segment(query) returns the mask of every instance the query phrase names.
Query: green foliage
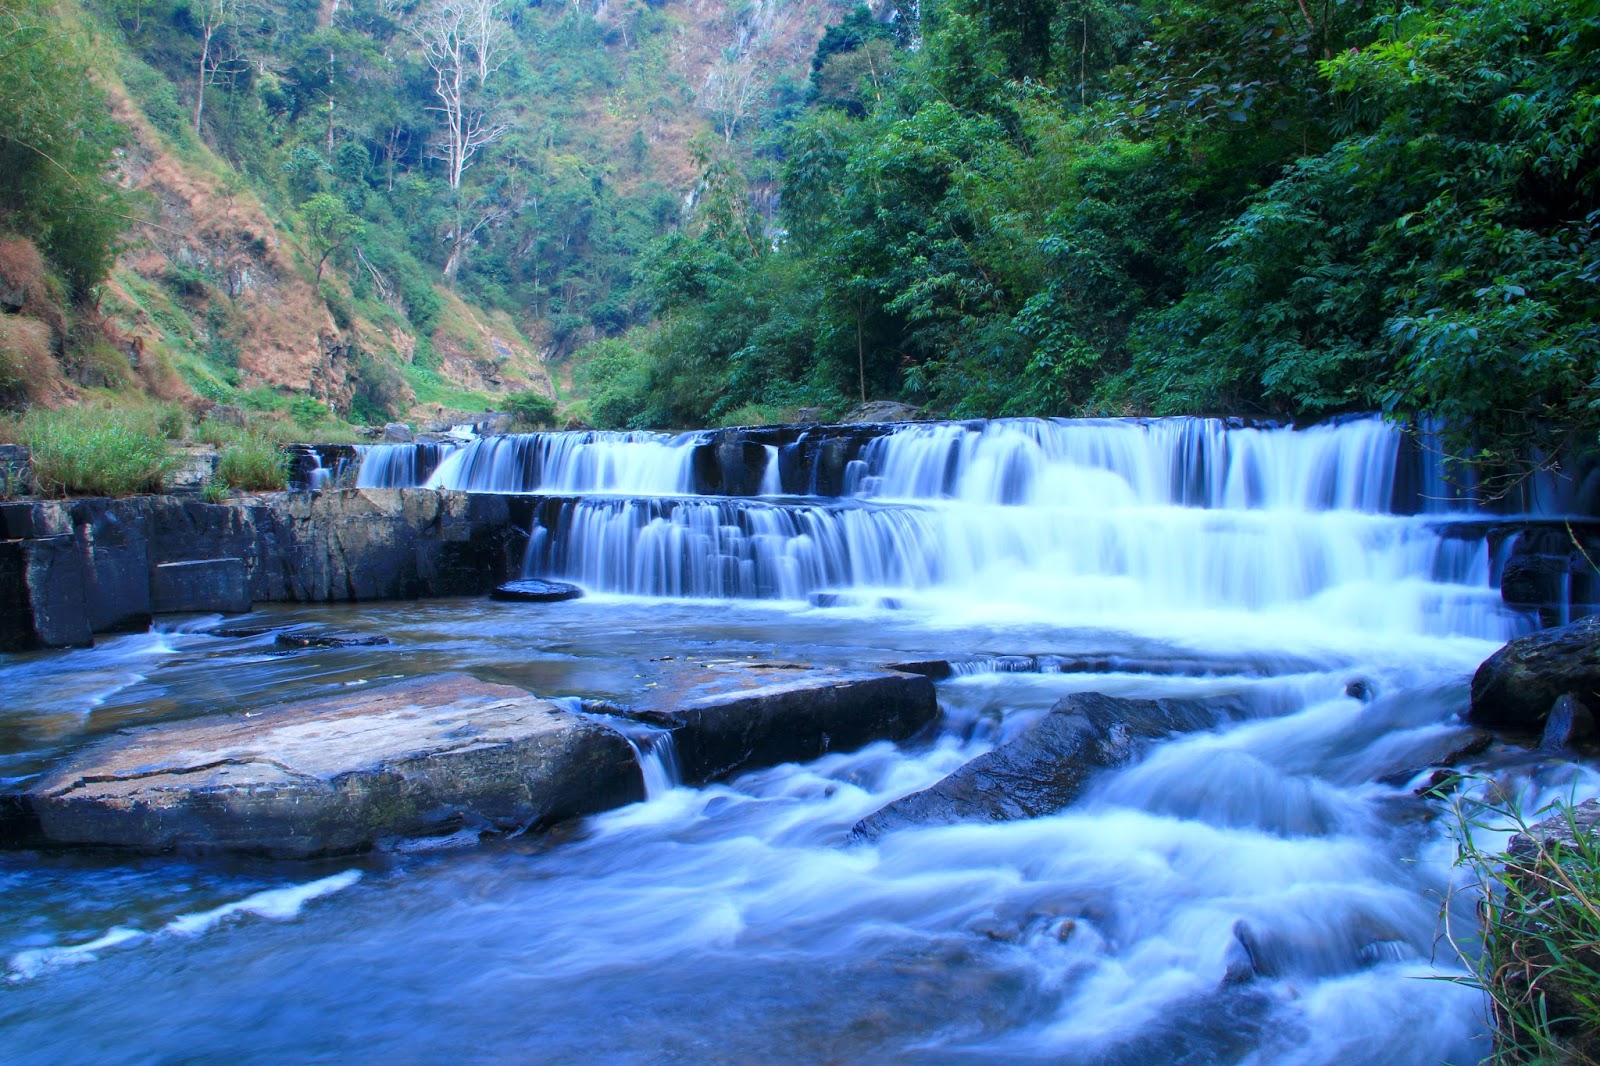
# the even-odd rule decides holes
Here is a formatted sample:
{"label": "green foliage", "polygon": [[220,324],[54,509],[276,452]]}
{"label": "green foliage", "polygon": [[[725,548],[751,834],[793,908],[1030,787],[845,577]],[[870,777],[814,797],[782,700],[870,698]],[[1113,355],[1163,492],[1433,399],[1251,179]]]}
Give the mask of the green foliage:
{"label": "green foliage", "polygon": [[93,48],[69,20],[63,19],[47,0],[0,0],[0,175],[0,228],[33,239],[79,298],[86,297],[110,270],[124,227],[125,197],[108,176],[114,150],[120,145],[122,132],[110,118],[108,104],[88,72]]}
{"label": "green foliage", "polygon": [[247,433],[224,445],[219,453],[214,482],[230,488],[248,491],[278,491],[286,488],[288,472],[287,458],[279,444],[265,435]]}
{"label": "green foliage", "polygon": [[505,409],[513,416],[512,425],[513,431],[523,432],[550,428],[554,422],[556,404],[554,399],[539,392],[525,391],[509,395],[504,402]]}
{"label": "green foliage", "polygon": [[21,419],[19,435],[31,449],[35,480],[43,493],[54,495],[123,496],[160,491],[164,477],[176,464],[156,417],[144,410],[105,409],[86,406],[51,412],[36,408]]}

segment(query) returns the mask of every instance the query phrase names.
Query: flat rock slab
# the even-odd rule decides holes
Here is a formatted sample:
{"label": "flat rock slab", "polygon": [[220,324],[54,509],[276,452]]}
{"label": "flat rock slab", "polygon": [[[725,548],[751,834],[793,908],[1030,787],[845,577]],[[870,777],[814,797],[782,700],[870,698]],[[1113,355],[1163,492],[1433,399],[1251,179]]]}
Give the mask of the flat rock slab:
{"label": "flat rock slab", "polygon": [[534,579],[525,579],[505,583],[495,588],[489,595],[494,600],[512,602],[558,602],[582,597],[585,593],[581,587],[569,583]]}
{"label": "flat rock slab", "polygon": [[448,673],[247,714],[209,717],[128,731],[93,745],[0,806],[0,839],[10,844],[107,846],[152,851],[235,851],[296,858],[365,851],[386,838],[434,835],[469,828],[509,831],[548,824],[644,798],[643,780],[632,750],[622,735],[515,688]]}
{"label": "flat rock slab", "polygon": [[651,693],[631,716],[672,731],[678,764],[685,784],[700,784],[757,768],[817,758],[831,751],[852,751],[876,740],[906,740],[939,715],[933,682],[923,675],[878,669],[853,669],[786,662],[690,659],[663,668]]}
{"label": "flat rock slab", "polygon": [[150,595],[153,613],[244,613],[252,609],[246,563],[238,557],[161,563],[155,566],[150,573]]}
{"label": "flat rock slab", "polygon": [[[368,646],[379,646],[391,643],[389,638],[382,635],[316,630],[288,630],[278,632],[275,641],[276,646],[288,650]],[[254,635],[242,630],[240,635]]]}
{"label": "flat rock slab", "polygon": [[887,832],[910,827],[953,824],[969,821],[1009,821],[1055,814],[1073,803],[1096,772],[1130,762],[1140,741],[1155,740],[1176,733],[1210,728],[1223,719],[1230,708],[1220,701],[1126,699],[1092,692],[1067,695],[1025,733],[972,760],[928,788],[897,799],[856,824],[851,833],[858,840],[876,840]]}

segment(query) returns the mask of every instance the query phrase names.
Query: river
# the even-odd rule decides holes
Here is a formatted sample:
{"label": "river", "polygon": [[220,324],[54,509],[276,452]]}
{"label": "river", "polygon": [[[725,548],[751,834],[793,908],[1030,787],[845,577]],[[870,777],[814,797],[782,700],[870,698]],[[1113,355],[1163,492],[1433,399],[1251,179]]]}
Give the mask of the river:
{"label": "river", "polygon": [[[588,598],[545,606],[470,600],[257,609],[251,624],[312,622],[390,637],[390,645],[281,653],[270,635],[215,636],[215,618],[182,619],[85,650],[0,657],[0,779],[20,783],[63,753],[120,726],[261,706],[411,675],[458,669],[547,695],[627,701],[649,683],[641,664],[670,655],[850,663],[950,658],[963,665],[938,688],[944,715],[935,734],[689,789],[658,776],[649,800],[535,837],[414,842],[364,857],[318,862],[0,853],[0,1060],[11,1062],[668,1062],[1473,1063],[1488,1051],[1483,1002],[1438,934],[1453,875],[1450,809],[1413,797],[1430,764],[1462,744],[1467,679],[1481,659],[1533,622],[1499,603],[1489,545],[1433,478],[1402,478],[1399,434],[1372,420],[1291,432],[1183,420],[1157,423],[1001,423],[907,427],[864,445],[836,496],[815,497],[776,448],[752,499],[692,496],[688,439],[638,434],[524,441],[514,469],[487,441],[428,459],[369,452],[367,477],[391,459],[411,479],[564,495],[530,545],[529,573],[584,583]],[[1226,727],[1161,742],[1057,817],[898,831],[871,845],[848,843],[853,822],[1025,729],[1063,695],[1089,689],[1117,695],[1230,697],[1238,711]],[[1502,756],[1495,768],[1529,803],[1600,793],[1596,776],[1562,763]],[[1240,930],[1254,946],[1257,976],[1238,980]],[[1471,928],[1472,899],[1455,895],[1455,927]]]}

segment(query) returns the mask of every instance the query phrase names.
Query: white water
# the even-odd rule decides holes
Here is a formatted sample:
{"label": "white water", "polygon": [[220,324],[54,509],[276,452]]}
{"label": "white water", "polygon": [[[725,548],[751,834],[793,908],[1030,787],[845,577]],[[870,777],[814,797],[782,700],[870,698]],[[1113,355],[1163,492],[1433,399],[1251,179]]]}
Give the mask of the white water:
{"label": "white water", "polygon": [[[1296,432],[1177,421],[903,426],[852,455],[849,499],[784,499],[770,450],[758,500],[693,496],[693,438],[506,438],[461,448],[450,477],[527,492],[507,471],[536,469],[538,492],[615,494],[548,505],[530,548],[531,570],[584,583],[589,599],[541,606],[456,602],[326,610],[345,627],[380,626],[396,645],[283,659],[246,640],[219,642],[208,664],[189,643],[131,663],[134,645],[62,684],[104,686],[122,721],[171,690],[176,704],[241,699],[247,706],[410,672],[465,668],[551,696],[628,701],[656,659],[696,653],[848,663],[947,656],[977,663],[941,685],[942,731],[919,746],[880,744],[699,789],[677,787],[657,735],[633,735],[650,798],[549,840],[390,858],[354,892],[335,894],[287,924],[239,922],[200,938],[103,939],[229,908],[182,906],[179,878],[106,878],[68,893],[50,870],[12,872],[26,900],[72,899],[69,917],[35,901],[48,942],[18,917],[14,942],[101,956],[97,967],[44,967],[0,1006],[0,1057],[43,1062],[73,1054],[114,1061],[138,1026],[142,1060],[227,1057],[250,1062],[468,1058],[578,1062],[1252,1063],[1470,1063],[1488,1051],[1480,998],[1440,978],[1462,972],[1438,939],[1441,902],[1453,891],[1449,826],[1412,792],[1465,738],[1466,678],[1498,642],[1532,624],[1499,603],[1486,543],[1441,503],[1426,518],[1399,512],[1398,435],[1374,421]],[[1150,746],[1059,815],[1026,821],[901,830],[867,846],[848,843],[854,822],[1022,732],[1064,694],[1093,690],[1115,695],[1214,699],[1229,712],[1219,727]],[[1530,759],[1495,764],[1496,777],[1531,800],[1600,793],[1594,773]],[[811,608],[806,597],[832,589],[879,607]],[[46,707],[53,674],[23,662],[36,704]],[[1185,664],[1170,677],[1133,671],[1137,662]],[[1106,662],[1101,673],[1064,672],[1080,656]],[[1254,952],[1255,976],[1235,982],[1242,952]],[[816,480],[790,453],[783,477]],[[1456,920],[1471,928],[1472,899],[1457,897]]]}

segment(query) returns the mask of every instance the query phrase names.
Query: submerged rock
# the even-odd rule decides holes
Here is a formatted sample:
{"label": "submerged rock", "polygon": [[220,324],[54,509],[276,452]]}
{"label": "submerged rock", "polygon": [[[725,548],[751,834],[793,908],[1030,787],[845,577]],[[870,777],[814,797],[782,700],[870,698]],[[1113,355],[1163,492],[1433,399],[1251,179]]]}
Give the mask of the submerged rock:
{"label": "submerged rock", "polygon": [[467,828],[508,831],[552,823],[642,799],[642,772],[623,736],[517,688],[484,683],[462,674],[447,674],[241,715],[213,716],[133,730],[93,744],[0,805],[0,841],[13,845],[88,845],[155,851],[234,851],[296,858],[365,851],[385,838],[443,835]]}
{"label": "submerged rock", "polygon": [[1489,728],[1540,732],[1557,698],[1570,694],[1586,705],[1600,706],[1600,614],[1562,627],[1540,631],[1511,641],[1480,665],[1472,680],[1469,719],[1473,724]]}
{"label": "submerged rock", "polygon": [[495,600],[511,602],[557,602],[583,597],[584,591],[579,586],[563,582],[534,579],[523,579],[502,584],[491,591],[490,597]]}
{"label": "submerged rock", "polygon": [[278,647],[289,650],[386,645],[390,643],[389,638],[381,635],[312,630],[279,631],[274,641]]}
{"label": "submerged rock", "polygon": [[1056,703],[1046,716],[1023,734],[974,759],[930,787],[895,800],[855,825],[852,836],[872,841],[888,832],[905,827],[953,824],[966,821],[1008,821],[1054,814],[1075,801],[1094,772],[1131,761],[1138,741],[1158,739],[1173,733],[1209,728],[1221,719],[1217,709],[1200,701],[1123,699],[1092,692],[1069,695]]}
{"label": "submerged rock", "polygon": [[699,784],[758,768],[817,758],[830,751],[852,751],[876,740],[905,740],[937,717],[938,709],[933,683],[924,675],[884,670],[853,670],[782,662],[684,661],[664,670],[651,695],[631,716],[671,731],[684,784]]}

